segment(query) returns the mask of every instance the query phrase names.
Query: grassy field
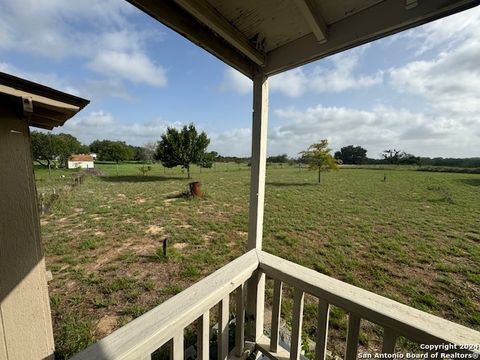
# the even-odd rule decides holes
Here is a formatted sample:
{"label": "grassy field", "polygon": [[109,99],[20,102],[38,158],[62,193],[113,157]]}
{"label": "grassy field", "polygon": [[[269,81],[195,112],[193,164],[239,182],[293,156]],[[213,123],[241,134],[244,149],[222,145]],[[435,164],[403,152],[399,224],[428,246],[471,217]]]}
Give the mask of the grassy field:
{"label": "grassy field", "polygon": [[[49,284],[58,358],[69,356],[172,296],[244,252],[247,234],[249,177],[248,167],[232,164],[202,171],[193,169],[193,178],[202,182],[206,197],[201,200],[190,200],[179,195],[186,190],[188,182],[178,169],[165,170],[156,164],[146,177],[141,176],[136,164],[121,165],[118,178],[113,164],[96,166],[106,176],[88,177],[83,184],[64,192],[42,219],[42,233],[48,268],[54,275]],[[429,312],[480,330],[480,174],[431,173],[406,170],[383,170],[346,169],[322,175],[322,185],[315,184],[316,174],[303,169],[269,167],[267,176],[264,237],[264,250],[350,283]],[[341,353],[340,339],[345,336],[346,320],[342,310],[334,309],[331,320],[333,352]],[[315,301],[306,298],[304,334],[313,334],[315,323]],[[44,169],[36,169],[39,185],[67,181],[60,171],[53,171],[50,178]],[[378,329],[365,323],[364,332],[373,336],[371,341],[364,335],[361,339],[362,346],[375,348]],[[283,309],[288,322],[291,303],[287,294]],[[161,247],[163,239],[168,239],[168,256],[163,257]]]}

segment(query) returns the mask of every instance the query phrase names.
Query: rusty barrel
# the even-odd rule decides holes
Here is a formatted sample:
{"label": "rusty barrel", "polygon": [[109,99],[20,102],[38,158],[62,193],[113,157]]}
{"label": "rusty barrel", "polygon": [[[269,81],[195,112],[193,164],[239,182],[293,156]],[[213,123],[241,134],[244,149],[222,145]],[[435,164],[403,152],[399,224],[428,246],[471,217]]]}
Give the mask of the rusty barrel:
{"label": "rusty barrel", "polygon": [[201,187],[201,183],[199,182],[191,182],[190,184],[189,182],[190,192],[193,197],[200,197],[202,196]]}

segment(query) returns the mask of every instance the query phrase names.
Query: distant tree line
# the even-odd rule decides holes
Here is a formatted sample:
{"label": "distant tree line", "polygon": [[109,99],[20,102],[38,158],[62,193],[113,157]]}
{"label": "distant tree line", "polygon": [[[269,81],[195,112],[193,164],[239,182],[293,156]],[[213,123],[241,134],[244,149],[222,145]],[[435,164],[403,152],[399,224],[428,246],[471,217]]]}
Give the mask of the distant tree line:
{"label": "distant tree line", "polygon": [[[163,134],[159,142],[150,142],[142,146],[132,146],[123,141],[103,140],[96,140],[88,145],[84,145],[75,137],[69,134],[56,134],[36,131],[32,131],[31,136],[33,158],[40,164],[46,167],[65,167],[69,157],[73,154],[83,154],[96,153],[98,161],[111,161],[117,163],[125,161],[148,162],[161,161],[164,166],[168,167],[181,166],[189,173],[190,164],[195,164],[202,167],[211,167],[214,162],[245,164],[250,165],[251,157],[223,156],[214,151],[206,151],[210,141],[204,132],[199,133],[193,123],[180,129],[170,128]],[[382,152],[379,159],[369,158],[366,149],[360,146],[347,145],[334,153],[334,158],[339,164],[354,165],[379,165],[383,164],[432,166],[468,168],[480,168],[480,157],[466,158],[419,157],[398,149],[387,149]],[[291,158],[286,154],[272,155],[267,158],[267,164],[311,164],[302,152],[299,157]]]}
{"label": "distant tree line", "polygon": [[244,163],[246,164],[250,163],[251,159],[250,157],[243,157],[229,156],[225,156],[219,155],[217,152],[215,160],[216,162],[229,163],[235,163],[240,164]]}
{"label": "distant tree line", "polygon": [[434,158],[420,157],[420,161],[421,165],[436,166],[452,167],[473,168],[480,168],[480,157],[470,158],[446,158],[438,157]]}
{"label": "distant tree line", "polygon": [[393,149],[386,149],[380,154],[381,158],[379,159],[375,159],[367,157],[367,150],[359,146],[347,145],[349,146],[342,147],[340,151],[335,152],[335,158],[345,164],[353,164],[378,165],[382,164],[403,165],[436,166],[470,168],[476,168],[480,167],[480,157],[468,158],[447,158],[437,157],[433,158],[416,156],[401,150]]}

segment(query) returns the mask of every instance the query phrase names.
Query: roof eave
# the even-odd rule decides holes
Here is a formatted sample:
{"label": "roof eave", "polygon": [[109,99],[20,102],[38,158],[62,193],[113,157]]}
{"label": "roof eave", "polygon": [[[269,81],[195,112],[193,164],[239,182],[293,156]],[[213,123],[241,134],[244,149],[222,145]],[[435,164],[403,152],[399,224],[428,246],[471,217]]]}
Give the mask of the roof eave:
{"label": "roof eave", "polygon": [[480,0],[440,0],[418,1],[414,7],[401,0],[384,0],[332,24],[324,24],[319,12],[312,5],[313,1],[297,0],[309,20],[310,27],[313,29],[311,33],[272,50],[265,54],[258,54],[258,49],[251,49],[235,28],[228,28],[229,22],[206,1],[170,0],[166,1],[144,0],[127,0],[132,4],[236,69],[251,78],[258,72],[273,75],[375,40],[452,14],[479,5]]}
{"label": "roof eave", "polygon": [[0,72],[0,93],[14,100],[19,108],[23,107],[22,103],[25,99],[29,99],[32,104],[32,108],[28,116],[30,126],[42,128],[51,130],[55,127],[62,125],[87,105],[90,101],[83,98],[62,92],[46,86],[8,74]]}

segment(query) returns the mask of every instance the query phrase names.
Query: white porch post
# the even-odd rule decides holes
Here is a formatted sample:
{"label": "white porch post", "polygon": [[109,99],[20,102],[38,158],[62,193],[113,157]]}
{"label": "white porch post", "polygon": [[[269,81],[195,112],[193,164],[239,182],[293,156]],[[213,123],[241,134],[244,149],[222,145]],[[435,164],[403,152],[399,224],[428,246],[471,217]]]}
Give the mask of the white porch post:
{"label": "white porch post", "polygon": [[252,147],[250,193],[249,219],[248,240],[248,250],[255,249],[262,249],[263,221],[265,186],[266,164],[267,135],[268,123],[268,78],[262,73],[257,73],[254,78],[253,87],[253,112],[252,135]]}
{"label": "white porch post", "polygon": [[[265,190],[266,160],[268,117],[268,80],[263,72],[259,72],[254,76],[253,89],[253,113],[252,136],[251,182],[250,187],[249,219],[248,240],[248,250],[255,249],[262,250],[264,202]],[[257,272],[252,277],[248,282],[247,287],[247,310],[246,314],[247,326],[247,338],[251,341],[255,341],[263,334],[264,310],[265,275]]]}

